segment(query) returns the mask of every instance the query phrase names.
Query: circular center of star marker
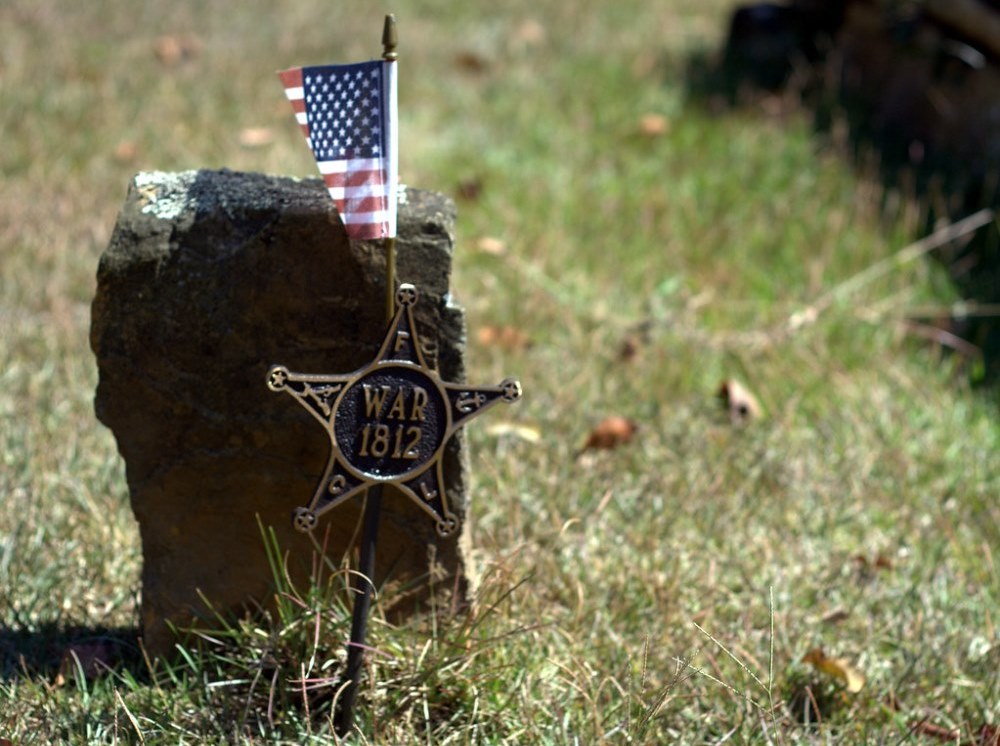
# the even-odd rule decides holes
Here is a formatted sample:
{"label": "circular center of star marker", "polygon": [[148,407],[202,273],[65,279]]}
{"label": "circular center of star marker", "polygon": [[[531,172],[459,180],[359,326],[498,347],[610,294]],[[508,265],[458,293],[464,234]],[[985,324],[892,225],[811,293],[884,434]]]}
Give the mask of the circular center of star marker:
{"label": "circular center of star marker", "polygon": [[333,429],[336,445],[346,466],[360,478],[368,480],[391,481],[414,474],[427,466],[439,455],[448,429],[449,409],[439,384],[418,366],[395,363],[379,365],[363,373],[343,391],[337,402]]}

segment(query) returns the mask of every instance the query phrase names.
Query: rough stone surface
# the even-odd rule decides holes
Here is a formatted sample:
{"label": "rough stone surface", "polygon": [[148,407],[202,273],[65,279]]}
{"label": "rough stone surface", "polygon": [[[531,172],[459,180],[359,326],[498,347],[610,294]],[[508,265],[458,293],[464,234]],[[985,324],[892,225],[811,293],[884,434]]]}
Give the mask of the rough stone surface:
{"label": "rough stone surface", "polygon": [[[275,529],[280,546],[288,552],[292,579],[305,580],[317,552],[311,540],[290,527],[290,512],[310,499],[330,453],[328,435],[292,398],[271,392],[264,383],[269,366],[278,363],[300,372],[347,373],[372,360],[385,332],[384,253],[380,242],[350,242],[321,183],[225,171],[137,174],[98,269],[98,286],[92,309],[91,345],[101,374],[94,403],[98,418],[113,431],[125,462],[132,507],[140,527],[144,557],[142,615],[145,644],[155,655],[169,651],[174,638],[167,623],[183,628],[207,611],[202,594],[217,611],[232,613],[270,603],[274,584],[258,522]],[[399,215],[397,279],[418,286],[417,325],[444,381],[463,381],[464,311],[450,302],[449,288],[454,216],[451,202],[437,194],[409,189]],[[468,590],[460,536],[440,540],[425,513],[390,487],[384,498],[375,581],[391,591],[382,596],[401,610],[412,608],[428,595],[428,573],[434,568],[435,587]],[[322,517],[315,534],[321,542],[328,529],[327,554],[338,564],[359,530],[361,501],[344,503]],[[455,437],[445,455],[445,477],[453,507],[464,524],[467,503],[462,438]]]}

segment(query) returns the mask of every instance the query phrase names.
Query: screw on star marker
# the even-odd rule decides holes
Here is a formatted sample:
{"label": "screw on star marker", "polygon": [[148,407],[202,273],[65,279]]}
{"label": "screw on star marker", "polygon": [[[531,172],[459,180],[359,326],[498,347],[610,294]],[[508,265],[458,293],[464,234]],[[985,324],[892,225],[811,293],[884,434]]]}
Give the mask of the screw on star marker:
{"label": "screw on star marker", "polygon": [[268,373],[267,382],[268,388],[273,391],[279,391],[283,389],[287,383],[289,372],[284,366],[276,365],[271,368]]}

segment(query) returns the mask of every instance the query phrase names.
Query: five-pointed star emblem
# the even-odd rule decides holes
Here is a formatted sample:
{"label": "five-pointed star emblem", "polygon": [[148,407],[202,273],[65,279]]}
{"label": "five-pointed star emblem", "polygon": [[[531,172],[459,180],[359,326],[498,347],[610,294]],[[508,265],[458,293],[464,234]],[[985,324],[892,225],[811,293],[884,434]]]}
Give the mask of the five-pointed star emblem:
{"label": "five-pointed star emblem", "polygon": [[445,382],[425,364],[412,312],[418,296],[415,286],[403,283],[396,293],[397,309],[376,358],[363,368],[345,375],[295,373],[280,365],[271,366],[266,381],[271,391],[287,391],[326,429],[333,448],[325,471],[309,505],[295,509],[292,522],[300,531],[311,531],[320,516],[375,483],[393,484],[422,507],[436,522],[436,530],[442,538],[451,534],[459,527],[446,496],[441,459],[445,445],[459,427],[501,401],[511,403],[522,396],[519,381],[509,378],[494,387],[473,387]]}

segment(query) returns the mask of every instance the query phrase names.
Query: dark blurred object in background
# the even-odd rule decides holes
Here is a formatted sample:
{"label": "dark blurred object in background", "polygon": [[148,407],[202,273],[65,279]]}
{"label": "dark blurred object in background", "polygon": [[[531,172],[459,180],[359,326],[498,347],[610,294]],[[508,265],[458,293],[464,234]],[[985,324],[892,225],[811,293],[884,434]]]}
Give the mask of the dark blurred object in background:
{"label": "dark blurred object in background", "polygon": [[[837,122],[846,123],[853,155],[867,163],[876,162],[887,191],[920,200],[924,210],[920,233],[928,233],[945,221],[955,221],[987,206],[1000,212],[1000,0],[790,0],[784,3],[759,3],[739,7],[733,13],[724,49],[717,64],[706,66],[702,60],[693,61],[691,85],[695,91],[730,105],[770,94],[797,95],[813,112],[817,130],[829,133]],[[936,253],[965,298],[985,305],[1000,304],[1000,232],[994,224]],[[954,328],[964,328],[966,340],[982,350],[985,362],[972,375],[975,380],[1000,381],[1000,318],[985,316],[974,319],[954,319]]]}
{"label": "dark blurred object in background", "polygon": [[731,20],[722,67],[727,81],[736,85],[748,83],[769,91],[777,91],[784,87],[797,64],[813,65],[823,59],[825,51],[830,48],[832,37],[842,23],[847,0],[833,0],[826,2],[805,0],[793,4],[764,3],[742,6],[736,9]]}

